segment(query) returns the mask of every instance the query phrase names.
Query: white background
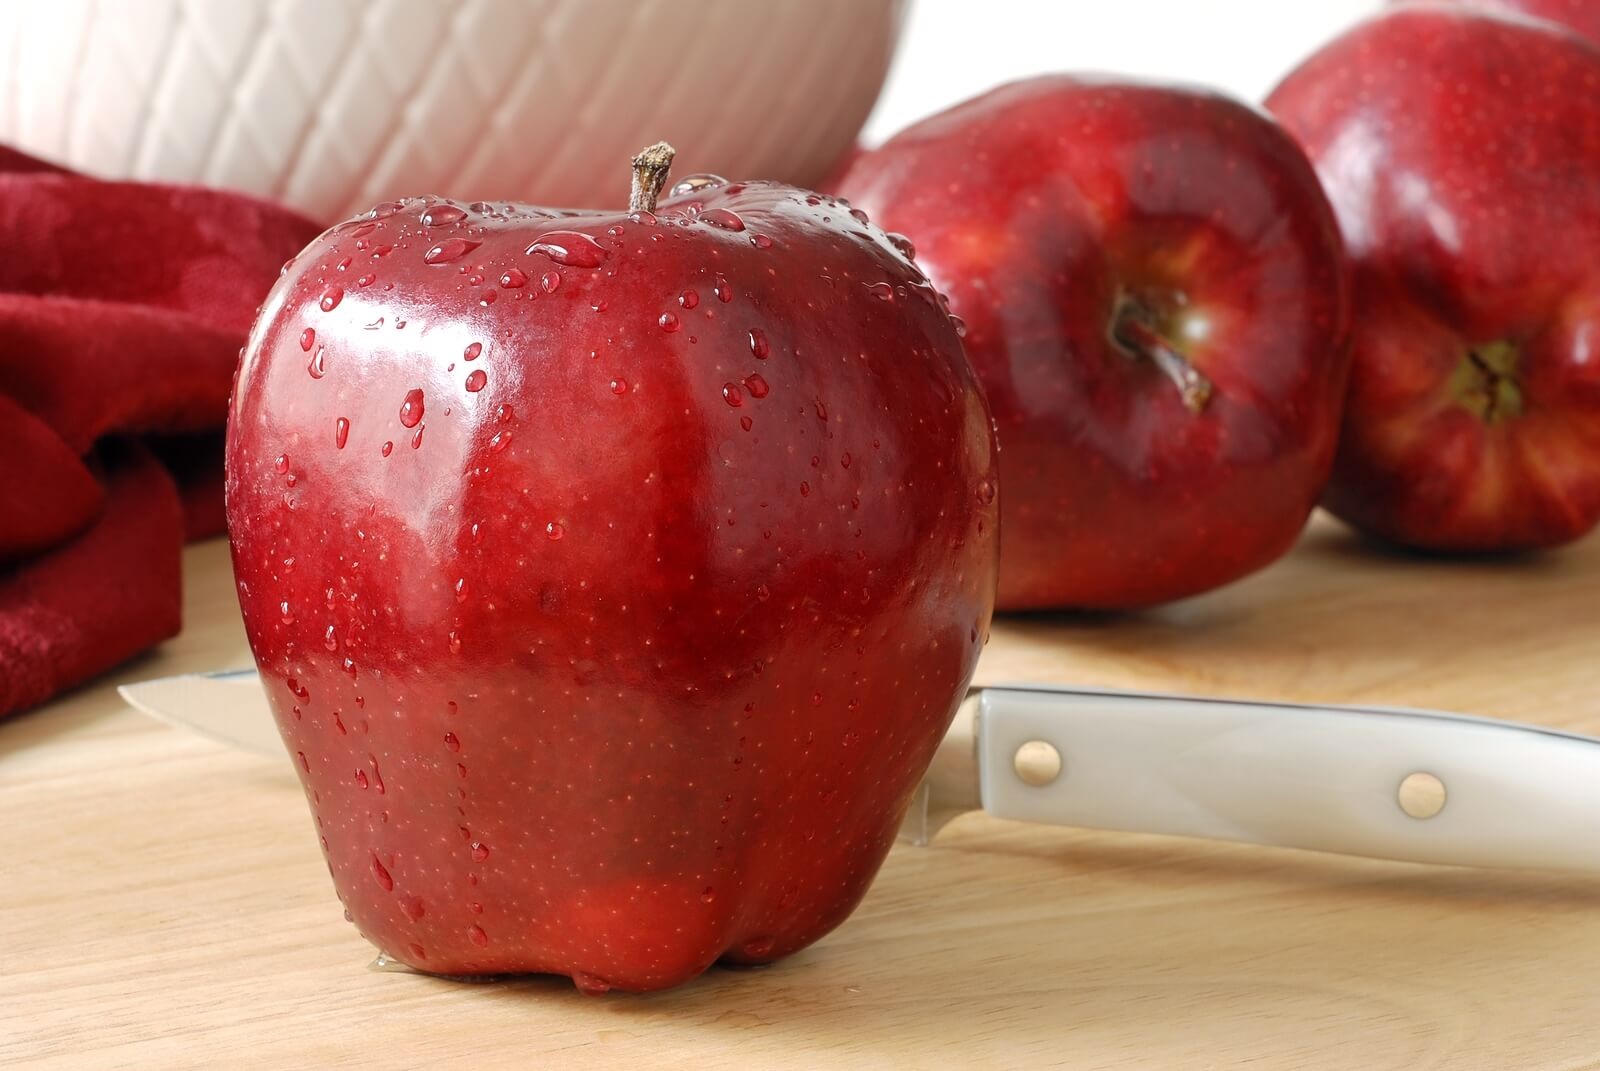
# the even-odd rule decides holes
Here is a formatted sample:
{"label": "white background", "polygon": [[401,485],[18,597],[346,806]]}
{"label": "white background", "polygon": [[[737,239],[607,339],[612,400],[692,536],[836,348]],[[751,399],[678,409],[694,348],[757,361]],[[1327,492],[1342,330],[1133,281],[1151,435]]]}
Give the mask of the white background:
{"label": "white background", "polygon": [[863,141],[875,145],[913,121],[1006,81],[1046,71],[1099,71],[1206,84],[1257,103],[1299,61],[1339,31],[1379,7],[1379,0],[913,0],[902,41],[882,97],[865,128]]}

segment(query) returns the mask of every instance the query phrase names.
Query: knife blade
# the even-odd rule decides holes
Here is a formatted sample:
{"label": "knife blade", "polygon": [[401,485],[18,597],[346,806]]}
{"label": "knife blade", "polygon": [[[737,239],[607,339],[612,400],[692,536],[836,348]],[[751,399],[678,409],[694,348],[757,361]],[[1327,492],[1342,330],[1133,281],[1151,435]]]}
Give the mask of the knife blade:
{"label": "knife blade", "polygon": [[[1250,701],[1102,690],[1017,685],[975,688],[968,694],[911,802],[901,836],[923,845],[958,814],[979,809],[997,817],[1047,824],[1217,839],[1435,864],[1600,872],[1600,739],[1523,724],[1431,711]],[[287,777],[292,771],[256,673],[243,670],[148,681],[119,689],[129,704],[164,721],[249,752],[274,757]]]}

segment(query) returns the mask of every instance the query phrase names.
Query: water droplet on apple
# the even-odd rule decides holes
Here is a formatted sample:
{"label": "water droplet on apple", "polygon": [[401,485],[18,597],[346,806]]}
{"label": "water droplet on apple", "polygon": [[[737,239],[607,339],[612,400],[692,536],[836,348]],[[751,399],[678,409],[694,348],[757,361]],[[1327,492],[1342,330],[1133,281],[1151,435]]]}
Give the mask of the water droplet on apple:
{"label": "water droplet on apple", "polygon": [[275,470],[280,475],[287,474],[289,470],[290,464],[289,458],[287,454],[280,454],[275,461]]}
{"label": "water droplet on apple", "polygon": [[804,497],[809,496],[811,490],[809,482],[803,481],[800,485],[800,494]]}
{"label": "water droplet on apple", "polygon": [[431,265],[439,265],[451,263],[470,253],[481,245],[481,241],[452,237],[441,242],[428,249],[424,255],[424,263]]}
{"label": "water droplet on apple", "polygon": [[733,293],[727,279],[720,272],[714,276],[714,293],[721,303],[730,303],[733,298]]}
{"label": "water droplet on apple", "polygon": [[327,628],[325,632],[323,644],[326,650],[333,652],[338,650],[338,644],[335,625],[330,624]]}
{"label": "water droplet on apple", "polygon": [[470,846],[470,850],[471,858],[477,862],[483,862],[489,857],[490,853],[489,847],[481,841],[473,841]]}
{"label": "water droplet on apple", "polygon": [[747,415],[740,418],[740,425],[743,430],[749,432],[753,426],[753,421],[751,417]]}
{"label": "water droplet on apple", "polygon": [[419,449],[425,432],[426,424],[418,427],[412,437],[410,445],[413,450]]}
{"label": "water droplet on apple", "polygon": [[360,789],[365,790],[369,789],[369,780],[366,771],[359,768],[355,770],[354,779]]}
{"label": "water droplet on apple", "polygon": [[562,277],[559,272],[552,270],[542,274],[540,278],[540,284],[545,293],[554,293],[561,286]]}
{"label": "water droplet on apple", "polygon": [[356,282],[359,287],[364,288],[369,287],[375,282],[376,278],[375,274],[371,273],[365,273],[357,278]]}
{"label": "water droplet on apple", "polygon": [[696,290],[690,288],[682,291],[678,298],[679,305],[686,309],[693,309],[699,304],[699,297]]}
{"label": "water droplet on apple", "polygon": [[487,380],[487,374],[481,369],[477,369],[469,373],[465,381],[465,389],[469,392],[475,393],[480,391],[485,387]]}
{"label": "water droplet on apple", "polygon": [[447,749],[453,753],[458,753],[461,748],[460,740],[454,732],[445,732],[443,740]]}
{"label": "water droplet on apple", "polygon": [[964,320],[958,316],[953,314],[949,316],[949,321],[958,337],[964,339],[967,335],[967,326]]}
{"label": "water droplet on apple", "polygon": [[393,441],[385,441],[382,446],[381,451],[381,455],[386,458],[391,455],[393,448]]}
{"label": "water droplet on apple", "polygon": [[711,886],[706,886],[701,893],[701,900],[709,904],[715,900],[715,889]]}
{"label": "water droplet on apple", "polygon": [[814,402],[815,414],[819,420],[826,422],[828,418],[827,407],[821,400]]}
{"label": "water droplet on apple", "polygon": [[425,211],[421,218],[422,225],[430,227],[446,225],[460,222],[467,217],[466,211],[452,204],[445,203],[434,206]]}
{"label": "water droplet on apple", "polygon": [[528,280],[527,274],[516,268],[510,268],[499,277],[499,285],[504,288],[511,289],[519,289],[525,286]]}
{"label": "water droplet on apple", "polygon": [[552,540],[559,540],[563,538],[565,533],[564,525],[557,521],[549,521],[546,526],[546,533],[548,538]]}
{"label": "water droplet on apple", "polygon": [[386,891],[392,891],[394,887],[394,881],[388,870],[384,866],[375,852],[371,858],[371,866],[374,877],[380,886]]}
{"label": "water droplet on apple", "polygon": [[848,452],[844,452],[840,461],[842,467],[847,469],[851,466],[852,460],[852,455]]}
{"label": "water droplet on apple", "polygon": [[330,312],[338,306],[345,294],[341,287],[333,286],[324,291],[318,306],[325,312]]}
{"label": "water droplet on apple", "polygon": [[642,210],[629,213],[628,218],[635,223],[647,226],[654,226],[658,224],[658,219],[655,214],[649,211]]}
{"label": "water droplet on apple", "polygon": [[424,904],[420,897],[408,897],[400,899],[403,913],[413,922],[420,921],[425,913]]}
{"label": "water droplet on apple", "polygon": [[916,254],[915,246],[906,236],[897,232],[891,232],[886,235],[890,243],[904,256],[909,260],[915,260]]}
{"label": "water droplet on apple", "polygon": [[496,419],[501,423],[510,423],[514,418],[515,414],[512,406],[508,404],[502,404],[497,407],[496,414]]}
{"label": "water droplet on apple", "polygon": [[[468,585],[466,579],[463,577],[457,579],[453,588],[455,596],[457,602],[464,602],[468,596]],[[455,705],[453,701],[450,705],[452,714],[454,713]]]}
{"label": "water droplet on apple", "polygon": [[450,630],[447,636],[447,646],[451,653],[460,653],[462,646],[462,641],[458,630]]}
{"label": "water droplet on apple", "polygon": [[744,385],[752,397],[759,400],[767,396],[770,388],[766,380],[758,373],[753,373],[744,379]]}
{"label": "water droplet on apple", "polygon": [[876,282],[867,285],[867,290],[874,297],[881,301],[889,302],[894,300],[894,293],[892,285],[887,282]]}
{"label": "water droplet on apple", "polygon": [[870,222],[868,214],[864,211],[858,208],[851,208],[848,213],[859,223],[865,225]]}
{"label": "water droplet on apple", "polygon": [[680,328],[680,321],[676,314],[669,311],[661,314],[658,318],[658,324],[661,329],[669,333],[677,332]]}
{"label": "water droplet on apple", "polygon": [[336,419],[336,432],[335,436],[336,448],[341,449],[345,447],[348,437],[350,426],[350,421],[345,417],[342,416]]}
{"label": "water droplet on apple", "polygon": [[463,356],[466,361],[470,361],[474,360],[480,356],[483,348],[481,343],[474,342],[465,347],[463,352]]}
{"label": "water droplet on apple", "polygon": [[309,761],[304,751],[297,751],[297,757],[305,773],[309,774]]}
{"label": "water droplet on apple", "polygon": [[366,213],[366,218],[370,220],[382,219],[393,215],[405,208],[410,202],[404,199],[381,202]]}
{"label": "water droplet on apple", "polygon": [[628,393],[629,385],[626,379],[619,377],[610,380],[610,389],[613,394],[620,396]]}
{"label": "water droplet on apple", "polygon": [[742,218],[732,211],[720,208],[711,208],[702,212],[699,217],[704,222],[717,228],[734,232],[741,232],[745,230],[745,224]]}
{"label": "water droplet on apple", "polygon": [[476,924],[471,924],[468,929],[468,935],[470,940],[475,944],[481,947],[487,945],[489,940],[486,931],[480,926]]}
{"label": "water droplet on apple", "polygon": [[412,388],[406,395],[399,412],[400,422],[407,428],[415,428],[423,418],[424,408],[424,400],[423,391],[419,388]]}
{"label": "water droplet on apple", "polygon": [[308,327],[302,331],[299,340],[302,351],[309,352],[315,343],[316,334],[314,328]]}
{"label": "water droplet on apple", "polygon": [[774,243],[771,238],[764,234],[753,234],[749,240],[751,245],[762,250],[770,249]]}
{"label": "water droplet on apple", "polygon": [[505,449],[509,444],[512,437],[510,431],[502,431],[496,433],[491,439],[489,443],[489,448],[491,452],[497,453]]}
{"label": "water droplet on apple", "polygon": [[743,393],[737,385],[731,382],[723,384],[722,395],[726,403],[731,407],[740,407],[743,403]]}
{"label": "water droplet on apple", "polygon": [[988,479],[984,479],[979,482],[976,489],[976,495],[979,502],[985,506],[993,502],[996,496],[996,488],[994,483]]}
{"label": "water droplet on apple", "polygon": [[527,254],[541,254],[561,265],[582,268],[595,268],[603,264],[609,254],[591,235],[573,231],[553,231],[543,235],[525,249]]}
{"label": "water droplet on apple", "polygon": [[759,328],[754,328],[749,331],[749,345],[753,356],[759,359],[766,359],[770,352],[770,346],[767,338],[763,330]]}
{"label": "water droplet on apple", "polygon": [[669,191],[669,197],[678,197],[709,189],[714,189],[727,185],[728,180],[721,176],[711,173],[697,173],[685,177],[676,182]]}

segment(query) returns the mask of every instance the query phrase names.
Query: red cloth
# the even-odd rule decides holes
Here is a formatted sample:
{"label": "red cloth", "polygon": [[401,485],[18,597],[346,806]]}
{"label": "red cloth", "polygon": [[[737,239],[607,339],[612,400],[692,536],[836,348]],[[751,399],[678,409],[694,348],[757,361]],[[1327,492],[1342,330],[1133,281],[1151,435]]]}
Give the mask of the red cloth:
{"label": "red cloth", "polygon": [[248,197],[201,189],[93,180],[0,147],[0,656],[0,716],[37,703],[174,634],[179,626],[179,549],[181,541],[222,531],[221,431],[237,356],[257,308],[286,260],[316,236],[319,226],[284,209]]}

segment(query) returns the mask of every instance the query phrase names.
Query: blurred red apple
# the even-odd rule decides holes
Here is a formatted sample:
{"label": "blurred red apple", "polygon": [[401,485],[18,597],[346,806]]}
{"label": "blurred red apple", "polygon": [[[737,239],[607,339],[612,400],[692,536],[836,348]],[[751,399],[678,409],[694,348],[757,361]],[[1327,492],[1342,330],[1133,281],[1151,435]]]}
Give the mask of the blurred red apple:
{"label": "blurred red apple", "polygon": [[1345,379],[1346,283],[1335,221],[1309,164],[1290,138],[1267,117],[1231,99],[1204,91],[1062,76],[1011,84],[916,125],[854,162],[840,190],[886,227],[914,241],[919,263],[966,322],[966,347],[996,415],[1003,483],[1000,606],[1135,608],[1191,595],[1236,579],[1274,560],[1292,544],[1322,489],[1332,457]]}
{"label": "blurred red apple", "polygon": [[[1531,17],[1556,23],[1600,44],[1600,0],[1450,0],[1458,6],[1494,14]],[[1392,0],[1401,3],[1417,3],[1419,0]],[[1431,4],[1439,0],[1420,0]]]}
{"label": "blurred red apple", "polygon": [[1273,93],[1268,105],[1309,150],[1336,207],[1354,266],[1353,379],[1328,506],[1342,518],[1377,536],[1416,547],[1458,551],[1493,551],[1545,547],[1576,539],[1600,520],[1600,50],[1556,27],[1438,7],[1399,7],[1352,29],[1310,58]]}
{"label": "blurred red apple", "polygon": [[587,989],[654,989],[686,981],[720,958],[764,963],[807,945],[842,921],[864,893],[973,672],[992,609],[997,549],[991,421],[951,323],[922,276],[884,236],[834,201],[783,185],[699,178],[652,211],[648,190],[635,211],[573,213],[433,199],[394,202],[333,228],[294,261],[267,301],[238,374],[228,444],[228,508],[239,594],[250,642],[309,799],[336,887],[358,927],[390,957],[445,974],[563,973]]}

